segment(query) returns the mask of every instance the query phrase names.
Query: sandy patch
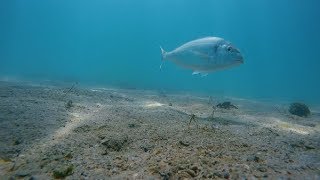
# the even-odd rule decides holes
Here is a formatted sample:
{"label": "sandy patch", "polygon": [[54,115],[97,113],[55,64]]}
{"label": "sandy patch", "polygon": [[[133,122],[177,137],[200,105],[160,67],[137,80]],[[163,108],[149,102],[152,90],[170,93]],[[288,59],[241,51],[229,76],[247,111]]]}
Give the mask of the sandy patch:
{"label": "sandy patch", "polygon": [[[75,88],[66,97],[63,93],[71,87],[47,85],[32,86],[21,83],[0,82],[0,175],[6,179],[10,177],[28,179],[32,177],[36,179],[45,179],[65,176],[66,179],[115,179],[119,178],[140,179],[167,179],[190,178],[198,179],[209,178],[278,178],[285,177],[319,179],[320,166],[319,139],[320,126],[319,113],[314,113],[310,118],[301,118],[277,111],[274,104],[237,98],[230,100],[240,109],[213,109],[211,105],[221,102],[223,98],[186,95],[182,94],[167,94],[162,92],[108,88]],[[188,126],[192,114],[196,115],[194,121]],[[72,107],[66,107],[68,100],[72,100]]]}

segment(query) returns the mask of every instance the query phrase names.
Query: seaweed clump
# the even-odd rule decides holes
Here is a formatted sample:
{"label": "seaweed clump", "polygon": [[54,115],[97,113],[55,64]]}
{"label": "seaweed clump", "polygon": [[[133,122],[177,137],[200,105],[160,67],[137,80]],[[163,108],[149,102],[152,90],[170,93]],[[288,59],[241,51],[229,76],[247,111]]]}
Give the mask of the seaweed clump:
{"label": "seaweed clump", "polygon": [[310,111],[307,105],[306,105],[302,103],[295,102],[295,103],[290,104],[289,111],[291,114],[296,115],[302,117],[308,117],[310,115]]}

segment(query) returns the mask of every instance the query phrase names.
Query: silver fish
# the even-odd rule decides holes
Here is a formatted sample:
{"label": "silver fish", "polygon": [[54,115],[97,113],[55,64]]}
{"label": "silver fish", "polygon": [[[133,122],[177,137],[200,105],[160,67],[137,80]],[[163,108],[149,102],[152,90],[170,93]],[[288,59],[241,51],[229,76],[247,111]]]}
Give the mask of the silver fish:
{"label": "silver fish", "polygon": [[[229,42],[221,38],[217,37],[207,37],[188,42],[170,52],[166,52],[160,47],[162,54],[162,62],[166,60],[172,61],[178,65],[188,69],[194,70],[192,74],[200,74],[204,76],[211,72],[232,67],[245,63],[243,57],[238,49]],[[162,66],[161,63],[160,70]]]}

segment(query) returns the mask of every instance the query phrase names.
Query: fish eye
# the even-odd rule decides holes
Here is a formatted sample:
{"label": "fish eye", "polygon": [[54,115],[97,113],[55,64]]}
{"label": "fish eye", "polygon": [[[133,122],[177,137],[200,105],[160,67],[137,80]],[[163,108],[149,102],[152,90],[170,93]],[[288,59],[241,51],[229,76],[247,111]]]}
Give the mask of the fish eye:
{"label": "fish eye", "polygon": [[230,45],[227,49],[228,53],[229,52],[233,49],[232,48]]}

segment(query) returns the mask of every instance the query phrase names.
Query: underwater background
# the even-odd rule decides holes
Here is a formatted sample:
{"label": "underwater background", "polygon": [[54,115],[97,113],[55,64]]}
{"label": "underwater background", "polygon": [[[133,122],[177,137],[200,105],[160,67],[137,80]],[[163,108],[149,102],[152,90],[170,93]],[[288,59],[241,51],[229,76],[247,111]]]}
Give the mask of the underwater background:
{"label": "underwater background", "polygon": [[[320,97],[319,69],[320,35],[320,0],[263,0],[259,1],[253,0],[204,0],[200,1],[172,0],[153,1],[147,0],[97,0],[93,1],[77,0],[2,0],[0,4],[0,75],[2,80],[18,79],[39,80],[55,80],[88,85],[116,86],[126,88],[150,89],[202,93],[251,98],[262,98],[280,100],[302,101],[311,104],[318,104]],[[159,70],[161,60],[160,45],[168,52],[188,41],[207,36],[216,36],[221,37],[231,42],[242,51],[245,58],[245,63],[238,67],[209,74],[205,77],[191,75],[192,71],[180,68],[171,62],[165,62],[162,71]]]}

